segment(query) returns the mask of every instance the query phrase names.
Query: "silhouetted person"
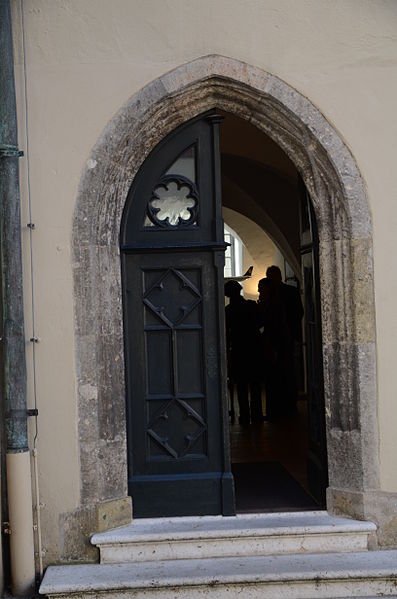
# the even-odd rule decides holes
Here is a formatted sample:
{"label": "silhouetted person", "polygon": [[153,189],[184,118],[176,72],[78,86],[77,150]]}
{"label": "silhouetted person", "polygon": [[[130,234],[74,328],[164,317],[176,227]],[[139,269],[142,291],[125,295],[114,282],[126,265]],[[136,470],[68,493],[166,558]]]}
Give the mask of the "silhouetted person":
{"label": "silhouetted person", "polygon": [[268,322],[270,340],[274,353],[274,366],[269,375],[266,388],[267,398],[267,414],[270,419],[288,413],[293,413],[296,409],[297,392],[294,357],[294,343],[301,341],[301,321],[303,314],[303,309],[299,293],[296,288],[283,283],[280,269],[276,266],[271,266],[266,271],[267,277],[258,282],[259,300],[258,304],[261,308],[265,318]]}
{"label": "silhouetted person", "polygon": [[279,300],[278,294],[275,294],[270,279],[264,278],[259,282],[258,287],[259,294],[258,305],[261,312],[261,321],[263,325],[262,340],[262,353],[264,377],[266,396],[266,416],[269,421],[275,420],[286,412],[285,397],[283,376],[285,375],[285,362],[284,357],[285,351],[285,347],[290,344],[290,335],[286,320],[286,316],[284,306]]}
{"label": "silhouetted person", "polygon": [[[280,267],[273,265],[266,269],[266,278],[270,280],[274,293],[279,295],[280,299],[284,304],[287,323],[292,339],[295,341],[302,342],[302,319],[304,312],[300,294],[298,289],[294,286],[288,285],[282,282],[282,277]],[[262,279],[258,285],[258,290],[261,283]]]}
{"label": "silhouetted person", "polygon": [[[225,285],[225,296],[231,299],[225,310],[226,318],[226,337],[228,356],[229,377],[232,384],[236,384],[239,409],[239,423],[246,424],[253,422],[263,422],[261,395],[261,342],[259,329],[261,325],[259,318],[260,314],[256,302],[244,299],[241,295],[242,286],[236,281],[228,281]],[[248,396],[250,390],[250,403]]]}

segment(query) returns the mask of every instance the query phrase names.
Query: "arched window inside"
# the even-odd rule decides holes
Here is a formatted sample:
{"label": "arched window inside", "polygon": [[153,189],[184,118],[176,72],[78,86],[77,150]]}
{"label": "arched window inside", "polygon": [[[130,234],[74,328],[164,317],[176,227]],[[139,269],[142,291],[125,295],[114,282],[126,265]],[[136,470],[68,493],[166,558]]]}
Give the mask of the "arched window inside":
{"label": "arched window inside", "polygon": [[243,251],[243,244],[241,239],[232,228],[225,224],[224,227],[224,238],[227,245],[225,253],[225,259],[224,276],[225,278],[229,277],[240,276],[242,275]]}

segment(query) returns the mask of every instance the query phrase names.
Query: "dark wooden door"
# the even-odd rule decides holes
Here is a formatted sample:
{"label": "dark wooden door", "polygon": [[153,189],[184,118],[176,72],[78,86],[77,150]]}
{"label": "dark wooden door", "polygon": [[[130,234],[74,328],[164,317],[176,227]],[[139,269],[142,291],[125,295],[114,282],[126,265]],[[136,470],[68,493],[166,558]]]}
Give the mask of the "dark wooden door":
{"label": "dark wooden door", "polygon": [[128,432],[129,486],[135,517],[214,514],[234,514],[234,488],[230,468],[225,375],[223,276],[224,255],[223,224],[221,213],[219,146],[219,117],[210,114],[190,122],[176,130],[154,149],[139,172],[129,193],[121,229],[121,248],[123,280]]}
{"label": "dark wooden door", "polygon": [[301,181],[300,231],[301,235],[301,260],[304,301],[305,344],[307,397],[308,403],[308,439],[309,443],[308,458],[308,482],[311,493],[321,505],[325,505],[328,482],[325,417],[321,317],[319,280],[318,237],[316,220],[309,196],[303,182]]}

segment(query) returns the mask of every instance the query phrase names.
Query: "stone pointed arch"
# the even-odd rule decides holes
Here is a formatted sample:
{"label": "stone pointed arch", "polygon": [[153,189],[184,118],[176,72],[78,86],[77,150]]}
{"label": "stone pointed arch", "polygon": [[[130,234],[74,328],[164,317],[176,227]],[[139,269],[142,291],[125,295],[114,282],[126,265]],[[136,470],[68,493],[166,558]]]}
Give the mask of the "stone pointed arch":
{"label": "stone pointed arch", "polygon": [[[97,143],[87,163],[80,182],[73,225],[73,261],[75,296],[75,319],[81,477],[81,510],[86,522],[102,513],[121,513],[118,524],[130,516],[126,505],[127,477],[123,341],[119,247],[119,230],[124,203],[131,184],[140,166],[156,144],[181,123],[215,106],[245,119],[275,140],[292,160],[301,174],[311,197],[319,227],[321,292],[329,470],[328,507],[357,516],[363,516],[362,504],[364,495],[378,488],[378,439],[376,405],[375,325],[371,220],[363,182],[352,155],[336,131],[308,99],[275,76],[236,60],[219,56],[206,56],[174,69],[136,93],[109,123]],[[109,527],[116,521],[108,517]]]}

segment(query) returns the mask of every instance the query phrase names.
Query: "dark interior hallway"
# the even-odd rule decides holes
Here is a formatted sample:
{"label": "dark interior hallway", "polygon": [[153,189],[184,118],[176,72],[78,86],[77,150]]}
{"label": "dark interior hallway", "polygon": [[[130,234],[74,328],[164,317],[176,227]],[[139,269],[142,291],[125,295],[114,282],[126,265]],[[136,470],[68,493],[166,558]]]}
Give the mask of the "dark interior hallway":
{"label": "dark interior hallway", "polygon": [[230,435],[232,467],[235,480],[237,512],[291,511],[322,509],[320,505],[313,499],[309,492],[307,478],[307,455],[308,451],[307,432],[307,404],[305,399],[299,399],[297,406],[297,413],[293,416],[271,422],[241,427],[237,420],[230,424]]}

